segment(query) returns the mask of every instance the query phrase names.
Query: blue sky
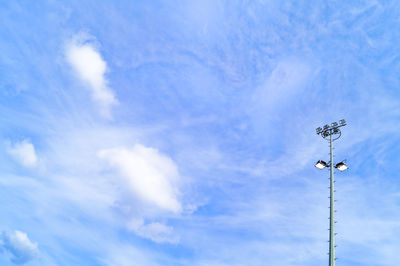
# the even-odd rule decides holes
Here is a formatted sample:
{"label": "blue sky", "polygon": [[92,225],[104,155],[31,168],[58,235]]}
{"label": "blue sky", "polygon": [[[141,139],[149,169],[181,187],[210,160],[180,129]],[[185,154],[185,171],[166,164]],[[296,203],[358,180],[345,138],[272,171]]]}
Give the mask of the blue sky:
{"label": "blue sky", "polygon": [[319,158],[328,161],[329,144],[315,133],[315,128],[344,118],[348,122],[339,141],[335,142],[335,161],[347,160],[350,170],[336,174],[337,204],[337,249],[338,265],[398,265],[400,244],[400,184],[399,179],[400,85],[400,4],[396,1],[348,1],[336,2],[316,1],[181,1],[0,1],[0,203],[0,265],[175,265],[216,266],[224,265],[319,266],[328,263],[329,172],[312,167]]}

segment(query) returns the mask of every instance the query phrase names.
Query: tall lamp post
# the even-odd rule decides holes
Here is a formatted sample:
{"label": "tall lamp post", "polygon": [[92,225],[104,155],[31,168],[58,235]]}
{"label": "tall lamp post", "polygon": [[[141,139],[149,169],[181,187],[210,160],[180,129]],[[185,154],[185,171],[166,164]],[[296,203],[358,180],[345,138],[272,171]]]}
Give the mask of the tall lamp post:
{"label": "tall lamp post", "polygon": [[330,168],[330,215],[329,219],[330,223],[329,230],[329,266],[336,266],[335,245],[335,219],[334,215],[335,211],[334,206],[335,201],[334,196],[334,182],[334,167],[341,171],[348,169],[347,165],[343,161],[338,163],[334,165],[333,158],[333,141],[339,139],[341,135],[340,127],[346,126],[346,121],[343,119],[338,122],[340,123],[335,122],[331,123],[331,126],[327,125],[323,126],[323,128],[319,127],[316,130],[317,135],[321,135],[325,139],[329,140],[330,146],[330,160],[327,164],[324,160],[319,160],[314,166],[322,170],[326,167]]}

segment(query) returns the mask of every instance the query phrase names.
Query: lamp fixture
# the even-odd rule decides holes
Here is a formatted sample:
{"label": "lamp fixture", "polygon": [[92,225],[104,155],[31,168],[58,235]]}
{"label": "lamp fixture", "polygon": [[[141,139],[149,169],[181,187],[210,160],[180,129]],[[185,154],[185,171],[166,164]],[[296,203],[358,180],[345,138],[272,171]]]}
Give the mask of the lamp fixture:
{"label": "lamp fixture", "polygon": [[348,166],[344,163],[346,162],[340,162],[336,164],[335,167],[336,168],[340,171],[344,171],[348,169]]}
{"label": "lamp fixture", "polygon": [[315,167],[321,170],[325,168],[326,167],[328,167],[328,165],[325,161],[319,160],[315,165]]}

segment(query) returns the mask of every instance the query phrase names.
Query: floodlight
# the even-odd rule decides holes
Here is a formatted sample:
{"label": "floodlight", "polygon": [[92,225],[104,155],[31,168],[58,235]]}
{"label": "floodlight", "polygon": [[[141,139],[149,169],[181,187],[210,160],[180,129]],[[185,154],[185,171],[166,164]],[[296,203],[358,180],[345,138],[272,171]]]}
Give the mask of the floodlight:
{"label": "floodlight", "polygon": [[336,168],[340,171],[344,171],[348,169],[348,167],[344,162],[340,162],[336,164],[335,167]]}
{"label": "floodlight", "polygon": [[316,130],[316,133],[319,134],[322,132],[322,128],[320,127],[319,126]]}
{"label": "floodlight", "polygon": [[339,121],[339,122],[341,126],[345,126],[346,125],[346,121],[343,119]]}
{"label": "floodlight", "polygon": [[333,122],[332,124],[331,122],[331,125],[333,128],[338,127],[338,123],[337,122]]}
{"label": "floodlight", "polygon": [[326,162],[321,160],[319,160],[315,165],[315,167],[321,170],[328,166]]}
{"label": "floodlight", "polygon": [[325,124],[327,125],[324,125],[323,129],[325,130],[329,129],[329,125]]}

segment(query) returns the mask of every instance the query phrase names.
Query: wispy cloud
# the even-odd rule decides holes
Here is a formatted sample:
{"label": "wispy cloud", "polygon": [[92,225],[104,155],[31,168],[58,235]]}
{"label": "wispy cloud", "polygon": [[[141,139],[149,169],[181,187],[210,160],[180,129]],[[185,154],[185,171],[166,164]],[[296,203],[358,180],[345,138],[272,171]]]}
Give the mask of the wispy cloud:
{"label": "wispy cloud", "polygon": [[178,243],[178,238],[173,235],[173,228],[164,224],[157,222],[153,222],[145,224],[143,219],[132,219],[127,225],[128,230],[131,231],[144,238],[147,238],[157,243]]}
{"label": "wispy cloud", "polygon": [[[315,160],[328,158],[328,144],[313,133],[316,127],[345,117],[349,122],[335,148],[336,160],[347,158],[353,178],[346,171],[337,177],[338,237],[338,256],[343,265],[376,265],[376,257],[383,265],[397,265],[399,202],[397,172],[399,117],[398,85],[399,59],[397,34],[399,3],[389,1],[384,3],[347,1],[337,5],[271,1],[209,1],[176,3],[172,1],[149,2],[117,1],[106,3],[88,0],[83,6],[78,0],[62,4],[50,2],[40,6],[13,2],[1,7],[3,19],[0,65],[2,139],[21,140],[20,136],[29,136],[32,140],[12,142],[1,150],[20,165],[35,170],[42,160],[47,163],[44,171],[21,171],[6,160],[0,161],[0,199],[3,205],[0,217],[4,228],[22,228],[40,244],[40,257],[29,263],[42,265],[294,265],[320,266],[326,261],[329,205],[327,173],[312,169]],[[65,47],[60,65],[60,48],[68,36],[81,30],[94,33],[96,37],[78,33]],[[70,65],[76,79],[65,75],[64,62]],[[9,264],[4,246],[0,264]],[[12,231],[7,238],[17,237]]]}
{"label": "wispy cloud", "polygon": [[256,103],[270,110],[276,110],[280,107],[277,104],[281,105],[286,101],[290,99],[303,90],[307,80],[310,78],[311,70],[309,64],[309,62],[294,58],[288,58],[280,61],[268,76],[265,81],[256,91],[255,95],[253,96]]}
{"label": "wispy cloud", "polygon": [[111,117],[111,106],[117,103],[117,100],[112,90],[108,86],[108,81],[105,76],[107,69],[107,64],[104,60],[94,44],[89,41],[86,36],[79,35],[67,46],[66,55],[67,60],[73,68],[77,75],[87,86],[90,89],[92,98],[99,105],[102,116]]}
{"label": "wispy cloud", "polygon": [[38,247],[37,243],[32,242],[28,237],[26,233],[17,230],[10,232],[2,232],[1,238],[0,247],[7,251],[11,253],[11,261],[16,264],[23,264],[35,258],[39,253]]}

